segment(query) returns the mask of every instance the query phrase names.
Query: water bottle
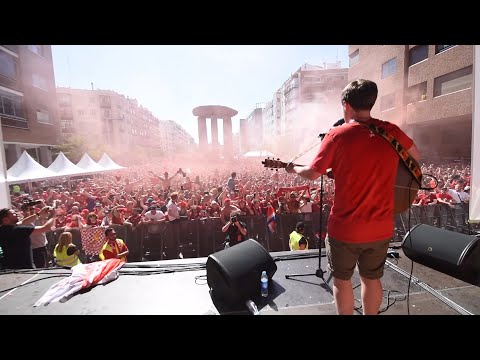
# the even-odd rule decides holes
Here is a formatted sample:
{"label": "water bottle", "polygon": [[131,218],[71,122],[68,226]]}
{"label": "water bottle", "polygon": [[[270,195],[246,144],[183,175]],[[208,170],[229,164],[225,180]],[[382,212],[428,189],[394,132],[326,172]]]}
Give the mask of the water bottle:
{"label": "water bottle", "polygon": [[262,271],[261,280],[261,296],[263,297],[267,297],[268,295],[268,277],[266,271]]}

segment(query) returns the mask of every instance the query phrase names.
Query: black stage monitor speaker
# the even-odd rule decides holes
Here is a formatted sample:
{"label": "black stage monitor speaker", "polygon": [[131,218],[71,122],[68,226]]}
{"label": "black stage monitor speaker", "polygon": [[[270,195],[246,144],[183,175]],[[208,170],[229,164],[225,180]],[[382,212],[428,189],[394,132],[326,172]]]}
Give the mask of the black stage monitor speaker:
{"label": "black stage monitor speaker", "polygon": [[405,255],[411,260],[446,274],[476,285],[480,285],[480,249],[477,237],[447,230],[423,224],[418,224],[411,229],[406,235],[402,243],[402,248]]}
{"label": "black stage monitor speaker", "polygon": [[276,271],[277,267],[273,259],[267,250],[263,246],[253,239],[249,239],[236,245],[208,256],[206,264],[207,276],[207,282],[211,290],[212,297],[221,301],[228,305],[239,304],[251,298],[255,298],[260,295],[261,283],[260,279],[262,271],[266,271],[270,281]]}

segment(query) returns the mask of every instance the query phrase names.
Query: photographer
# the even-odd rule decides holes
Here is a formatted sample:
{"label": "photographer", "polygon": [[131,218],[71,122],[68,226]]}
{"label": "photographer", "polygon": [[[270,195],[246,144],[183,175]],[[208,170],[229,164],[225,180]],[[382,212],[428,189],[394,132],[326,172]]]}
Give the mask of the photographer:
{"label": "photographer", "polygon": [[224,243],[225,245],[225,249],[229,247],[237,244],[246,240],[246,236],[247,232],[246,225],[244,222],[239,221],[238,216],[238,212],[232,212],[229,220],[222,228],[222,232],[227,233],[227,235]]}
{"label": "photographer", "polygon": [[54,222],[55,218],[54,216],[47,221],[42,226],[24,225],[18,225],[18,220],[17,213],[13,210],[6,208],[0,209],[0,245],[4,252],[6,268],[13,269],[30,269],[35,268],[32,257],[32,244],[30,235],[44,234],[50,230]]}

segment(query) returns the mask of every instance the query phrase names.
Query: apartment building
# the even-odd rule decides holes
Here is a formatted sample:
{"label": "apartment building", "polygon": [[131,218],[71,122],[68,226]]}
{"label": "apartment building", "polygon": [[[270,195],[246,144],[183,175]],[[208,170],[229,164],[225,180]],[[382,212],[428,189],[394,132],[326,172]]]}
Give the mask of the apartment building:
{"label": "apartment building", "polygon": [[328,129],[341,115],[341,109],[339,95],[348,82],[348,68],[341,68],[340,62],[330,64],[316,65],[304,64],[291,75],[274,94],[273,99],[265,104],[262,115],[264,147],[280,157],[286,154],[291,155],[304,149],[305,142],[311,143],[315,136],[316,132],[320,133]]}
{"label": "apartment building", "polygon": [[160,120],[160,140],[158,144],[164,155],[171,156],[175,154],[181,154],[190,153],[196,150],[196,146],[193,137],[179,124],[172,120]]}
{"label": "apartment building", "polygon": [[11,167],[25,150],[44,166],[49,166],[52,161],[52,147],[60,143],[59,127],[56,101],[55,82],[51,46],[47,45],[0,45],[0,119],[2,128],[7,168]]}
{"label": "apartment building", "polygon": [[246,121],[246,133],[247,133],[244,145],[242,151],[244,150],[243,153],[254,150],[261,150],[263,147],[263,109],[265,104],[261,103],[257,103],[254,110],[247,116]]}
{"label": "apartment building", "polygon": [[349,60],[348,79],[365,78],[376,82],[379,89],[378,101],[372,110],[372,116],[395,123],[410,135],[418,145],[424,159],[431,161],[469,159],[471,155],[472,123],[473,45],[349,45]]}

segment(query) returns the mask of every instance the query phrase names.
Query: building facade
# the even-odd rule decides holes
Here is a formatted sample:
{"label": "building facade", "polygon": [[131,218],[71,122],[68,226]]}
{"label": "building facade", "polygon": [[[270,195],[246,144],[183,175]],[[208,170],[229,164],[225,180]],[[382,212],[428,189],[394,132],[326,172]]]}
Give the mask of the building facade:
{"label": "building facade", "polygon": [[196,150],[196,146],[193,137],[180,125],[174,121],[170,120],[160,120],[160,135],[158,144],[165,155],[170,156],[180,153],[181,154],[190,153]]}
{"label": "building facade", "polygon": [[245,152],[256,150],[263,150],[263,111],[265,104],[261,103],[257,103],[255,109],[247,116],[246,120],[246,124],[247,134],[245,144]]}
{"label": "building facade", "polygon": [[[341,68],[340,62],[321,66],[304,64],[291,75],[274,94],[273,100],[267,102],[262,114],[264,147],[273,153],[280,156],[296,153],[304,149],[305,142],[311,143],[316,134],[327,130],[341,115],[341,108],[339,95],[347,83],[348,75],[348,68]],[[311,129],[316,129],[313,135]]]}
{"label": "building facade", "polygon": [[470,159],[471,154],[472,114],[473,59],[474,45],[349,45],[349,54],[350,66],[348,72],[349,81],[359,78],[366,78],[376,82],[379,89],[378,99],[372,111],[372,116],[392,122],[398,125],[412,137],[419,148],[423,159],[435,162],[447,160]]}
{"label": "building facade", "polygon": [[44,166],[49,166],[52,161],[52,147],[60,143],[60,137],[51,46],[47,45],[0,45],[0,113],[7,168],[11,167],[25,150],[40,163]]}

